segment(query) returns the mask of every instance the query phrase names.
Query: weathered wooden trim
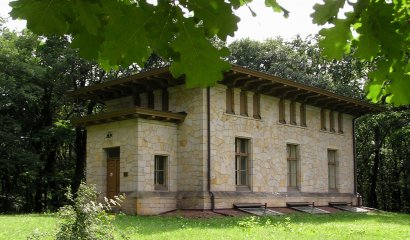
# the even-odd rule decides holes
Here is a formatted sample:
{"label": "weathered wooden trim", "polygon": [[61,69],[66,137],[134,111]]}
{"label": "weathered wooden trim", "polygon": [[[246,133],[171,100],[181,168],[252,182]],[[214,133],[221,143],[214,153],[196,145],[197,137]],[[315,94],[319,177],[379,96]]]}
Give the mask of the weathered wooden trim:
{"label": "weathered wooden trim", "polygon": [[121,110],[103,113],[77,118],[71,119],[71,121],[74,125],[78,125],[85,126],[94,125],[111,122],[128,119],[139,118],[151,119],[160,121],[173,122],[178,123],[183,122],[186,116],[186,113],[176,113],[156,110],[138,107],[122,109]]}

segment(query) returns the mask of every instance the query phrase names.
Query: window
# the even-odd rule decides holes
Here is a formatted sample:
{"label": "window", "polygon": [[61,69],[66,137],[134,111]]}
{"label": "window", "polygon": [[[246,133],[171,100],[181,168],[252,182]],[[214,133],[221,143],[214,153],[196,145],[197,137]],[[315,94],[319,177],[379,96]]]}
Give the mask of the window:
{"label": "window", "polygon": [[235,143],[235,157],[236,155],[235,164],[235,170],[236,185],[239,186],[249,186],[249,139],[236,138]]}
{"label": "window", "polygon": [[138,94],[134,95],[134,105],[140,107],[141,105],[141,101],[140,96],[141,95]]}
{"label": "window", "polygon": [[241,91],[240,94],[240,115],[244,116],[248,116],[248,106],[247,95],[246,91]]}
{"label": "window", "polygon": [[260,112],[260,94],[256,93],[253,96],[253,117],[257,119],[261,119]]}
{"label": "window", "polygon": [[290,104],[290,124],[295,125],[296,125],[296,103],[292,101]]}
{"label": "window", "polygon": [[301,126],[305,127],[307,126],[306,123],[306,106],[305,104],[301,104],[300,109],[300,124]]}
{"label": "window", "polygon": [[156,155],[155,157],[154,176],[154,180],[155,190],[166,190],[167,188],[167,157],[165,156],[160,156]]}
{"label": "window", "polygon": [[283,99],[280,99],[279,104],[279,121],[280,123],[284,123],[284,124],[286,123],[285,118],[285,103]]}
{"label": "window", "polygon": [[233,88],[229,87],[226,90],[226,112],[232,114],[234,114],[234,93]]}
{"label": "window", "polygon": [[335,190],[336,188],[336,177],[337,173],[336,169],[337,161],[337,151],[335,150],[328,150],[328,179],[329,189]]}
{"label": "window", "polygon": [[147,96],[148,100],[148,108],[153,109],[154,109],[154,94],[153,92],[149,92]]}
{"label": "window", "polygon": [[287,153],[288,173],[288,188],[293,189],[297,189],[298,187],[298,155],[297,151],[298,149],[298,145],[291,144],[287,144]]}
{"label": "window", "polygon": [[325,109],[321,109],[320,116],[321,114],[321,130],[326,130],[326,111]]}
{"label": "window", "polygon": [[330,125],[329,127],[331,132],[335,132],[335,126],[334,117],[334,113],[333,111],[329,111],[329,125]]}
{"label": "window", "polygon": [[168,89],[163,89],[162,92],[162,97],[161,95],[162,101],[162,110],[164,111],[168,111],[169,109],[169,94],[167,90]]}
{"label": "window", "polygon": [[338,113],[338,132],[340,133],[344,133],[343,128],[343,115],[342,113]]}

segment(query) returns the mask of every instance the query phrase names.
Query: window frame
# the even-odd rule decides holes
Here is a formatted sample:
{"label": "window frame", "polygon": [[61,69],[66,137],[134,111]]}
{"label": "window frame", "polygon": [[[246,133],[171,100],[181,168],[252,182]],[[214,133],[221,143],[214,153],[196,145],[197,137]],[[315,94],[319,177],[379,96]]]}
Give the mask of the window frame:
{"label": "window frame", "polygon": [[322,108],[320,114],[320,118],[321,128],[320,128],[321,130],[325,131],[327,130],[326,125],[327,125],[326,122],[326,110]]}
{"label": "window frame", "polygon": [[285,110],[285,101],[284,99],[280,99],[278,103],[279,105],[279,123],[281,123],[286,124],[285,115],[286,115]]}
{"label": "window frame", "polygon": [[254,93],[253,98],[253,118],[257,119],[261,119],[260,108],[260,94],[258,93]]}
{"label": "window frame", "polygon": [[307,126],[306,121],[306,104],[302,103],[300,106],[300,124],[302,127],[306,127]]}
{"label": "window frame", "polygon": [[248,116],[248,95],[246,91],[242,90],[240,93],[240,115],[243,116]]}
{"label": "window frame", "polygon": [[339,111],[338,116],[338,132],[343,134],[344,133],[343,126],[343,113],[340,113]]}
{"label": "window frame", "polygon": [[[338,151],[335,149],[328,149],[327,152],[328,170],[328,187],[329,191],[337,191],[337,178],[338,168],[337,170],[338,164]],[[333,178],[334,184],[334,186],[331,186],[331,179],[332,178]],[[330,153],[333,152],[333,159],[331,162],[331,157]],[[335,174],[331,177],[331,167],[333,170],[333,174]]]}
{"label": "window frame", "polygon": [[231,114],[235,114],[234,107],[234,88],[232,87],[227,87],[226,92],[226,113]]}
{"label": "window frame", "polygon": [[[287,163],[287,186],[288,190],[299,190],[300,184],[299,180],[300,168],[299,163],[300,165],[299,149],[299,145],[297,144],[288,143],[286,146],[286,151],[287,157],[286,155]],[[294,164],[297,172],[293,173],[291,172],[291,164]],[[291,147],[295,147],[294,152],[295,150],[295,156],[293,157],[291,156],[292,151]],[[293,181],[291,178],[293,175],[295,178]],[[291,184],[293,182],[296,184]]]}
{"label": "window frame", "polygon": [[329,113],[329,128],[330,132],[335,132],[335,122],[334,115],[334,111],[330,110]]}
{"label": "window frame", "polygon": [[292,101],[289,106],[290,122],[291,125],[297,125],[296,118],[296,102]]}
{"label": "window frame", "polygon": [[162,104],[161,108],[162,106],[162,111],[169,111],[169,93],[167,89],[165,89],[167,88],[163,89],[161,95]]}
{"label": "window frame", "polygon": [[[155,155],[154,158],[154,189],[157,190],[168,190],[168,156],[164,155]],[[163,163],[164,169],[158,170],[157,160],[162,160],[165,162]],[[163,178],[162,176],[163,182],[164,183],[158,183],[158,178],[159,180],[158,172],[161,171],[163,174]]]}
{"label": "window frame", "polygon": [[[237,190],[248,190],[250,189],[251,181],[251,173],[250,175],[251,168],[251,164],[250,143],[250,139],[247,138],[237,137],[235,139],[235,185],[237,188]],[[246,158],[245,159],[246,166],[242,168],[242,158]],[[245,145],[245,149],[246,150],[242,151],[241,147],[243,142]],[[241,173],[245,172],[245,182],[242,182],[243,178],[242,180],[243,175]]]}

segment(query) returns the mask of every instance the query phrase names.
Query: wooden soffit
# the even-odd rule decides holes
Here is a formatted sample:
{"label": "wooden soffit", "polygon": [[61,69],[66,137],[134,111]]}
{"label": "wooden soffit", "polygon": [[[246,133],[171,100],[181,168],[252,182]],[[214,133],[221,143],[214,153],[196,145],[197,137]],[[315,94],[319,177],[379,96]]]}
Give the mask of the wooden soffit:
{"label": "wooden soffit", "polygon": [[168,67],[163,67],[129,76],[94,85],[85,87],[72,91],[68,91],[66,95],[72,98],[81,99],[87,99],[99,101],[104,101],[122,97],[134,95],[139,93],[150,92],[159,89],[165,89],[169,87],[184,84],[184,79],[182,78],[175,79],[170,72]]}
{"label": "wooden soffit", "polygon": [[71,121],[74,125],[87,126],[100,124],[118,121],[139,118],[162,121],[167,122],[171,122],[178,123],[183,122],[186,116],[186,113],[176,113],[137,107],[122,109],[121,110],[108,112],[82,117],[72,119]]}
{"label": "wooden soffit", "polygon": [[341,95],[322,89],[310,86],[257,71],[251,70],[237,65],[233,65],[231,71],[225,73],[224,78],[220,83],[231,87],[239,88],[246,91],[251,91],[262,94],[273,96],[279,98],[284,99],[331,110],[358,116],[368,113],[373,113],[385,111],[385,108],[366,102]]}

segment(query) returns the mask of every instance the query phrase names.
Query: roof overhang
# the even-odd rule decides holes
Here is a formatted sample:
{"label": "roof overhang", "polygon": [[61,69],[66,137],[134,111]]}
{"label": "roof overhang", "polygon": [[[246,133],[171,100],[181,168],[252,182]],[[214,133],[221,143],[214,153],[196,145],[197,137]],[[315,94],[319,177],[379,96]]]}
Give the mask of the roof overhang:
{"label": "roof overhang", "polygon": [[[326,90],[310,86],[300,83],[242,67],[233,64],[231,70],[224,74],[224,79],[218,82],[228,86],[272,96],[332,110],[358,116],[368,113],[383,112],[385,108],[366,102],[330,92]],[[144,92],[150,92],[157,89],[164,89],[174,86],[184,84],[185,81],[183,77],[174,79],[167,66],[126,77],[86,87],[73,91],[68,92],[67,95],[74,98],[85,99],[89,99],[99,101],[104,101],[116,98],[128,96]]]}
{"label": "roof overhang", "polygon": [[175,113],[144,108],[136,107],[125,109],[120,109],[120,110],[103,113],[76,118],[71,120],[74,125],[88,126],[92,125],[103,124],[118,121],[138,118],[142,118],[152,120],[177,123],[183,122],[186,116],[186,113]]}

